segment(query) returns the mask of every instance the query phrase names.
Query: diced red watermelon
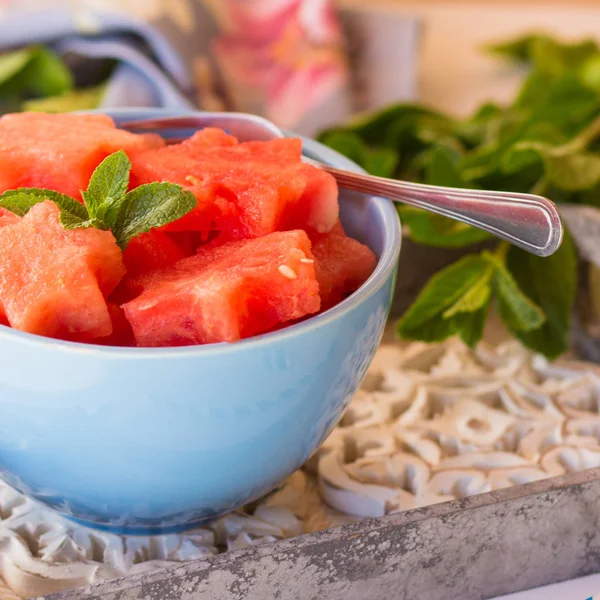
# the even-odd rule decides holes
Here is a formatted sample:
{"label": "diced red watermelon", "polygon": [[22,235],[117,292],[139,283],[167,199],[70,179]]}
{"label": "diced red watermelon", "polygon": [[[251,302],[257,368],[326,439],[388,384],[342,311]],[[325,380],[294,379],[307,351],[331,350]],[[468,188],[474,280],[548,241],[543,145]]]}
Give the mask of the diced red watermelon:
{"label": "diced red watermelon", "polygon": [[120,251],[111,232],[93,228],[65,230],[59,222],[59,209],[53,202],[47,201],[34,206],[18,223],[0,228],[0,302],[12,327],[27,332],[63,339],[86,341],[110,335],[112,331],[111,319],[105,299],[113,290],[125,272]]}
{"label": "diced red watermelon", "polygon": [[[340,220],[338,219],[329,233],[334,234],[340,235],[346,237],[347,235]],[[318,239],[319,237],[318,235],[314,235],[312,236],[314,239]]]}
{"label": "diced red watermelon", "polygon": [[133,277],[147,273],[153,270],[165,268],[189,255],[184,252],[181,246],[176,243],[168,234],[157,230],[152,230],[148,232],[132,238],[129,243],[123,254],[123,259],[128,275]]}
{"label": "diced red watermelon", "polygon": [[135,283],[136,279],[153,271],[166,268],[182,259],[195,254],[196,246],[187,239],[175,239],[184,236],[189,236],[193,235],[187,232],[177,233],[168,233],[154,229],[149,232],[132,238],[123,254],[123,259],[127,272],[111,296],[109,300],[120,305],[134,298],[140,290]]}
{"label": "diced red watermelon", "polygon": [[185,146],[182,143],[181,147],[189,149],[193,149],[198,152],[204,152],[217,147],[223,147],[221,148],[236,146],[238,145],[238,141],[235,137],[228,134],[223,130],[218,128],[205,128],[194,135],[185,142]]}
{"label": "diced red watermelon", "polygon": [[[20,217],[8,210],[0,206],[0,229],[6,225],[11,225],[20,222]],[[0,306],[0,325],[9,325],[6,315],[2,306]]]}
{"label": "diced red watermelon", "polygon": [[259,238],[237,241],[203,251],[192,257],[184,259],[164,270],[152,273],[139,279],[137,283],[143,291],[138,297],[123,306],[139,346],[176,346],[222,342],[230,342],[268,331],[280,324],[318,312],[320,305],[319,293],[312,256],[310,240],[304,231],[275,232]]}
{"label": "diced red watermelon", "polygon": [[108,311],[111,319],[112,327],[112,333],[108,336],[95,339],[94,343],[99,345],[114,346],[135,346],[135,342],[132,330],[122,308],[118,305],[109,301],[107,304]]}
{"label": "diced red watermelon", "polygon": [[232,341],[283,328],[338,303],[364,283],[377,264],[372,251],[346,235],[338,219],[337,185],[329,173],[301,162],[301,140],[295,139],[240,143],[220,129],[205,129],[183,143],[167,147],[158,136],[138,136],[117,129],[109,116],[20,114],[0,117],[0,192],[18,187],[46,187],[82,200],[79,191],[86,188],[93,170],[108,154],[123,148],[132,160],[132,186],[163,180],[181,184],[194,193],[200,205],[179,221],[133,238],[122,254],[112,234],[96,228],[65,230],[60,223],[58,206],[49,201],[35,205],[23,219],[0,207],[0,323],[44,336],[108,345],[174,346]]}
{"label": "diced red watermelon", "polygon": [[238,143],[236,139],[217,129],[204,129],[182,143],[148,151],[133,158],[132,181],[135,185],[165,180],[181,184],[195,194],[199,204],[191,213],[165,228],[170,231],[200,231],[206,240],[214,232],[219,232],[218,242],[262,236],[278,230],[304,229],[317,232],[327,232],[332,228],[338,217],[337,185],[333,177],[322,170],[301,162],[301,139],[279,139],[266,142],[254,142]]}
{"label": "diced red watermelon", "polygon": [[0,116],[0,192],[21,187],[34,187],[51,189],[81,200],[80,191],[86,189],[92,173],[101,161],[115,151],[123,149],[131,159],[141,152],[164,145],[164,141],[158,135],[138,135],[116,128],[110,116],[95,114],[64,114],[19,113]]}
{"label": "diced red watermelon", "polygon": [[9,225],[17,223],[20,221],[20,217],[14,213],[0,206],[0,228],[6,226],[4,225]]}
{"label": "diced red watermelon", "polygon": [[319,285],[321,300],[321,309],[325,310],[337,304],[359,288],[369,277],[375,269],[377,259],[370,249],[356,240],[347,236],[340,222],[338,222],[330,233],[312,236],[312,250],[316,263],[316,274]]}
{"label": "diced red watermelon", "polygon": [[182,250],[186,256],[191,256],[195,254],[198,248],[204,241],[200,233],[196,231],[174,231],[166,233]]}

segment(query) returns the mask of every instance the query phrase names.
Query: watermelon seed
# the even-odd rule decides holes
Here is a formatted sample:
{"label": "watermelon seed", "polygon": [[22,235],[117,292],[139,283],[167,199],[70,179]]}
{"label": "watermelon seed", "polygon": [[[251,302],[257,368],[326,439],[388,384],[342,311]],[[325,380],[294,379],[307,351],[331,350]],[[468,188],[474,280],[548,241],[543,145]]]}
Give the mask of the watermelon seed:
{"label": "watermelon seed", "polygon": [[195,185],[197,186],[201,183],[199,179],[192,175],[189,175],[185,177],[186,181],[187,181],[193,185]]}
{"label": "watermelon seed", "polygon": [[293,269],[286,265],[281,265],[278,269],[281,274],[285,277],[291,280],[293,280],[297,278],[297,274]]}
{"label": "watermelon seed", "polygon": [[301,261],[299,262],[306,264],[313,264],[315,260],[307,258],[303,258],[299,260]]}

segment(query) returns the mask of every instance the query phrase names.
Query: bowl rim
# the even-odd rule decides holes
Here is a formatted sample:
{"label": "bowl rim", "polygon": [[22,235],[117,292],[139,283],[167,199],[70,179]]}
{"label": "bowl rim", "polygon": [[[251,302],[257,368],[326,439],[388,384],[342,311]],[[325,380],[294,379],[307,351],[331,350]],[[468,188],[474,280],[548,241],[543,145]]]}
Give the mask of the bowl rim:
{"label": "bowl rim", "polygon": [[[126,359],[147,358],[161,359],[180,357],[190,357],[250,350],[303,335],[341,318],[361,304],[379,290],[392,275],[398,263],[402,237],[400,222],[394,203],[386,199],[369,195],[369,201],[374,203],[383,225],[383,250],[374,271],[366,282],[355,292],[332,308],[298,323],[290,325],[282,329],[258,335],[231,343],[225,342],[190,346],[170,347],[130,347],[108,346],[61,340],[16,330],[4,325],[0,325],[0,340],[13,341],[38,347],[71,352],[90,354],[106,357],[112,356]],[[302,139],[304,153],[337,168],[363,173],[363,169],[346,157],[316,141],[291,132],[284,132],[288,135]],[[106,114],[116,119],[123,117],[143,118],[147,116],[196,114],[204,111],[194,111],[148,108],[107,108],[90,112]],[[248,115],[244,113],[228,113],[229,116],[240,114]]]}

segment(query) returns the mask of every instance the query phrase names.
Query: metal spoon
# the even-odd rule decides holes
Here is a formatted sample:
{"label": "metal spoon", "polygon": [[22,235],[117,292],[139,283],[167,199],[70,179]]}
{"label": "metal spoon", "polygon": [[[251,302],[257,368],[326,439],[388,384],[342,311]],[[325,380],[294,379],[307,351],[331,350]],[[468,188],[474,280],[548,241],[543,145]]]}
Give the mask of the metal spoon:
{"label": "metal spoon", "polygon": [[[303,160],[321,168],[332,174],[340,187],[377,196],[446,216],[488,232],[533,254],[544,257],[553,254],[561,245],[563,229],[557,208],[551,201],[543,197],[530,194],[450,188],[400,181],[338,169],[303,156]],[[119,124],[123,128],[132,131],[146,130],[176,133],[187,130],[185,136],[168,136],[168,143],[176,143],[190,136],[189,131],[207,127],[216,127],[224,129],[241,141],[263,141],[286,137],[284,133],[269,121],[252,115],[225,113],[203,113],[181,117],[165,117],[132,121]]]}

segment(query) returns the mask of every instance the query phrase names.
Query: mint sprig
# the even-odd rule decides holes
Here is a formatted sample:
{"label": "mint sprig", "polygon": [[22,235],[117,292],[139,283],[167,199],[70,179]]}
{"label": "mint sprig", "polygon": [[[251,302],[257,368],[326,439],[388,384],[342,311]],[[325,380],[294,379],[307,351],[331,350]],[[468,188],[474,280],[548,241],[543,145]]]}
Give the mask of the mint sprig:
{"label": "mint sprig", "polygon": [[73,91],[75,86],[74,78],[69,68],[61,58],[48,48],[36,45],[11,51],[0,53],[0,95],[4,110],[13,110],[22,109],[23,103],[30,99],[35,99],[59,96]]}
{"label": "mint sprig", "polygon": [[550,257],[540,258],[513,247],[508,252],[506,263],[507,267],[513,275],[520,289],[528,298],[538,306],[545,316],[545,320],[540,327],[513,329],[516,336],[525,344],[536,351],[555,358],[569,346],[569,328],[577,286],[578,261],[574,245],[570,235],[566,232],[561,248]]}
{"label": "mint sprig", "polygon": [[[488,310],[494,297],[500,314],[511,331],[522,339],[528,339],[532,331],[540,328],[547,320],[545,314],[532,298],[543,303],[534,285],[529,296],[523,291],[506,266],[508,245],[503,242],[495,253],[484,251],[479,254],[468,255],[433,276],[399,322],[398,331],[403,337],[432,342],[457,334],[470,346],[475,345],[481,337]],[[524,275],[538,280],[548,274],[543,268],[538,277],[527,271]],[[555,324],[550,321],[548,328],[554,332]],[[562,314],[561,305],[555,309]],[[562,295],[569,297],[570,290]]]}
{"label": "mint sprig", "polygon": [[[87,191],[82,192],[85,205],[91,218],[104,222],[107,213],[113,214],[125,197],[128,188],[131,168],[131,163],[125,152],[121,150],[109,156],[96,168],[90,180]],[[107,223],[110,227],[112,223],[110,218]]]}
{"label": "mint sprig", "polygon": [[195,207],[197,203],[196,199],[191,192],[182,190],[181,186],[172,183],[162,182],[141,185],[126,194],[113,211],[109,210],[106,215],[110,216],[114,213],[114,222],[111,216],[111,229],[120,244],[127,244],[130,239],[140,234],[174,221],[182,217]]}
{"label": "mint sprig", "polygon": [[3,193],[0,197],[0,205],[19,216],[24,216],[30,209],[33,205],[46,200],[50,200],[58,205],[61,212],[61,220],[62,222],[63,216],[69,220],[85,220],[89,217],[85,206],[70,197],[52,190],[33,188],[19,188],[15,190],[9,190]]}
{"label": "mint sprig", "polygon": [[[543,194],[557,203],[575,203],[600,208],[600,46],[594,39],[565,44],[546,35],[532,34],[512,41],[486,47],[491,54],[525,65],[530,69],[512,102],[504,106],[486,103],[465,120],[412,104],[398,104],[321,133],[320,140],[352,158],[369,172],[385,172],[389,177],[451,187]],[[527,346],[554,359],[569,346],[571,317],[577,285],[577,256],[568,235],[559,251],[549,258],[539,258],[502,244],[480,230],[413,207],[400,206],[398,212],[410,238],[417,243],[439,248],[457,248],[481,245],[492,252],[482,252],[480,246],[468,257],[436,274],[404,315],[397,330],[405,338],[437,342],[455,334],[473,345],[480,339],[489,307],[494,306],[505,325]],[[389,156],[395,160],[380,160]]]}
{"label": "mint sprig", "polygon": [[405,313],[398,326],[399,333],[404,337],[430,342],[435,342],[455,334],[460,336],[467,344],[472,345],[477,337],[474,332],[482,331],[490,301],[493,267],[482,255],[468,255],[434,275],[429,281],[416,300]]}
{"label": "mint sprig", "polygon": [[22,188],[7,191],[0,195],[0,206],[20,216],[24,216],[35,204],[48,200],[55,202],[60,210],[60,221],[65,229],[85,228],[92,227],[112,231],[119,246],[124,250],[133,237],[175,221],[189,212],[198,204],[193,194],[174,183],[160,182],[141,185],[128,192],[131,163],[125,152],[121,150],[110,155],[102,161],[92,174],[87,190],[82,191],[83,204],[63,194],[48,189],[30,188]]}

